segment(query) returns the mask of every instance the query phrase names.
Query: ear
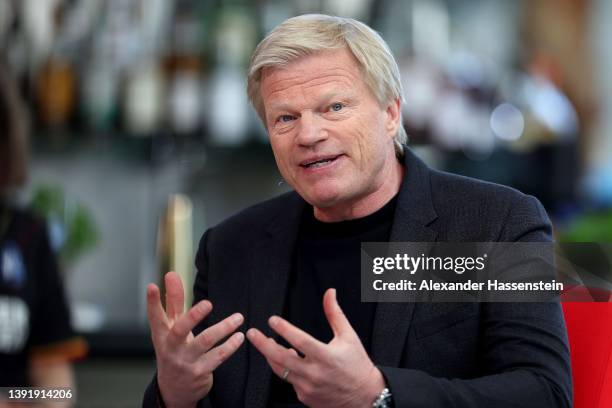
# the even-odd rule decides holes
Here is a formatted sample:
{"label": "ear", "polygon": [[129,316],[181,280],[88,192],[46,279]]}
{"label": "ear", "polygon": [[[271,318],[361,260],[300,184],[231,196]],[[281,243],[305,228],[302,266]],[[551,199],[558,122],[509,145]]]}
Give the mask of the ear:
{"label": "ear", "polygon": [[401,127],[400,119],[401,107],[401,103],[399,97],[389,103],[386,108],[385,115],[386,113],[386,120],[385,127],[387,134],[390,138],[394,137],[397,133],[400,125]]}

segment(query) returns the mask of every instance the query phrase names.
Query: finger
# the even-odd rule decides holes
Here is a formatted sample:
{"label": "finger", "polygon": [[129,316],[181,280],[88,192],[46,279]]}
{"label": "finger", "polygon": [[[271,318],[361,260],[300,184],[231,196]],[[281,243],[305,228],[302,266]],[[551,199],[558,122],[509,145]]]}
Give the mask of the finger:
{"label": "finger", "polygon": [[304,372],[305,368],[305,361],[299,357],[296,351],[292,349],[287,349],[279,344],[272,338],[266,336],[257,329],[252,328],[247,331],[247,338],[266,359],[277,375],[283,375],[277,372],[277,367],[282,367],[282,371],[289,369],[298,374]]}
{"label": "finger", "polygon": [[209,314],[212,309],[212,305],[208,300],[203,300],[192,307],[189,311],[178,318],[175,322],[172,328],[168,334],[168,342],[170,347],[176,347],[185,342],[192,329],[206,316]]}
{"label": "finger", "polygon": [[212,372],[238,350],[239,347],[243,344],[245,336],[242,332],[235,333],[223,343],[207,352],[202,359],[202,363],[206,371]]}
{"label": "finger", "polygon": [[153,341],[156,342],[168,327],[168,320],[165,312],[161,304],[159,288],[154,284],[149,284],[147,287],[147,314],[150,326]]}
{"label": "finger", "polygon": [[295,326],[286,320],[278,316],[272,316],[269,320],[269,324],[272,329],[281,336],[295,348],[307,357],[318,359],[321,358],[325,358],[326,345],[313,337],[309,334]]}
{"label": "finger", "polygon": [[[286,376],[284,371],[289,370],[284,366],[280,364],[271,361],[267,361],[271,367],[273,372],[279,377],[285,381],[294,384],[300,377],[297,372],[289,372]],[[297,352],[292,348],[287,350],[295,357],[300,358]],[[291,375],[291,378],[288,377]]]}
{"label": "finger", "polygon": [[164,282],[165,280],[166,300],[166,311],[169,319],[174,320],[184,313],[184,289],[179,275],[175,272],[169,272],[165,275]]}
{"label": "finger", "polygon": [[268,362],[274,374],[284,381],[289,383],[294,384],[303,378],[295,371],[289,369],[279,364],[269,361]]}
{"label": "finger", "polygon": [[326,317],[334,334],[334,337],[338,337],[348,333],[354,333],[354,330],[337,302],[336,289],[330,288],[325,293],[323,299],[323,306]]}
{"label": "finger", "polygon": [[243,315],[239,313],[235,313],[203,331],[194,340],[193,347],[194,359],[213,348],[218,342],[229,335],[237,329],[244,321]]}

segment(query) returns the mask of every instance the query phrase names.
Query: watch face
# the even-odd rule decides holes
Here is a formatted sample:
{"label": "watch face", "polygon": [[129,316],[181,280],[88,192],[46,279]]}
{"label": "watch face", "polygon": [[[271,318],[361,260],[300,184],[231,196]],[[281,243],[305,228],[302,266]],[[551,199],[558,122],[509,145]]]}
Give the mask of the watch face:
{"label": "watch face", "polygon": [[390,408],[393,406],[392,401],[392,395],[388,388],[385,388],[381,393],[377,399],[373,404],[372,407],[375,408]]}

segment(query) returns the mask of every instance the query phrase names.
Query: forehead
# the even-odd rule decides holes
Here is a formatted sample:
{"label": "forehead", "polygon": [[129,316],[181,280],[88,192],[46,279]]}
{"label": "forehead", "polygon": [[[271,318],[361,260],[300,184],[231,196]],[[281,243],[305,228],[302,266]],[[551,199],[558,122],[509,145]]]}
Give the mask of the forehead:
{"label": "forehead", "polygon": [[335,89],[353,89],[365,86],[360,68],[356,59],[348,50],[344,49],[320,51],[313,54],[299,58],[283,67],[275,68],[265,68],[262,73],[261,92],[264,103],[284,97],[286,93],[300,92],[304,93],[319,91],[321,87],[329,87]]}

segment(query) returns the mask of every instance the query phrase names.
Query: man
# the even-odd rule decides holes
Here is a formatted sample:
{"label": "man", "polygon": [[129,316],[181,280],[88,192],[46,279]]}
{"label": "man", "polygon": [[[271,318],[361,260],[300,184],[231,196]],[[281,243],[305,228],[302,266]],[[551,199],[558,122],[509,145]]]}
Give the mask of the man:
{"label": "man", "polygon": [[70,313],[55,253],[52,248],[45,221],[28,209],[16,204],[14,194],[26,183],[29,152],[29,137],[26,108],[3,56],[0,52],[0,388],[0,408],[9,406],[16,407],[19,402],[9,402],[8,390],[32,386],[37,387],[69,387],[73,397],[66,401],[40,402],[38,406],[72,407],[76,398],[72,360],[83,357],[87,351],[87,346],[83,339],[75,336],[70,323]]}
{"label": "man", "polygon": [[[406,148],[401,121],[401,87],[397,65],[383,40],[371,28],[351,19],[309,14],[287,20],[271,32],[256,48],[249,69],[248,94],[266,127],[279,170],[295,191],[247,209],[204,233],[196,259],[198,271],[194,287],[195,305],[184,314],[181,282],[173,272],[166,275],[166,312],[161,305],[157,286],[148,286],[148,311],[159,371],[145,395],[145,407],[164,403],[169,407],[282,407],[306,405],[316,407],[432,407],[443,406],[476,407],[520,406],[555,407],[572,405],[569,355],[562,313],[558,304],[448,303],[360,303],[359,254],[360,242],[383,241],[550,241],[551,230],[547,216],[536,199],[504,187],[430,170]],[[248,327],[246,344],[239,327]]]}

